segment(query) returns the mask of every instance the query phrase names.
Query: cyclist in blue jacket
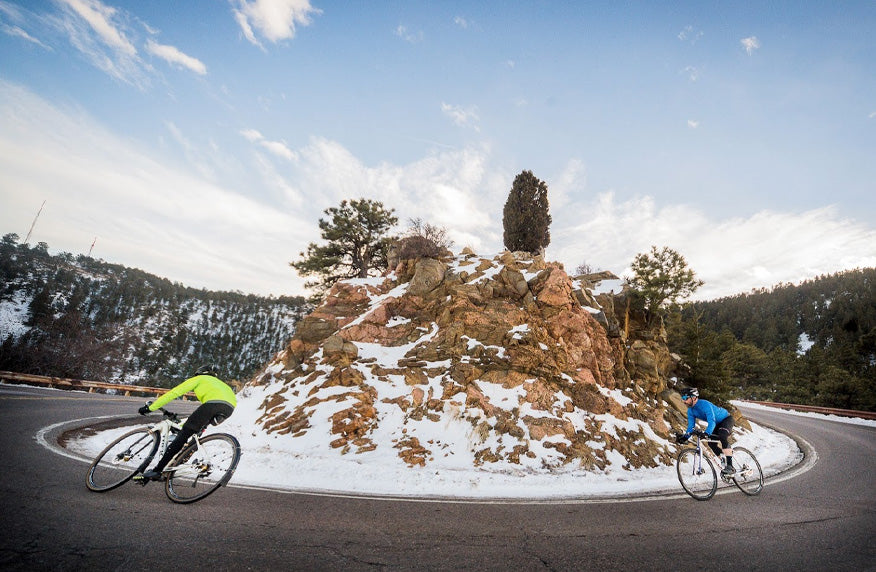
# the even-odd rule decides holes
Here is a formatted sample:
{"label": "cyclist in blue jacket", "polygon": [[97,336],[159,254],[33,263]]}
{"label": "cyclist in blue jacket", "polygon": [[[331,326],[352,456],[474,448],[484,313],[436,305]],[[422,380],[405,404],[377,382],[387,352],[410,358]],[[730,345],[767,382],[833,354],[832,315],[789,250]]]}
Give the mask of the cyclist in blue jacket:
{"label": "cyclist in blue jacket", "polygon": [[[688,408],[688,424],[686,432],[680,436],[679,441],[684,442],[689,438],[695,427],[697,420],[704,420],[707,424],[706,433],[721,442],[721,447],[726,459],[726,465],[722,470],[722,475],[729,476],[735,472],[732,466],[732,452],[729,441],[734,423],[733,416],[725,409],[715,405],[707,400],[699,398],[699,394],[697,388],[686,388],[681,391],[682,400]],[[709,443],[716,455],[720,453],[717,444]]]}

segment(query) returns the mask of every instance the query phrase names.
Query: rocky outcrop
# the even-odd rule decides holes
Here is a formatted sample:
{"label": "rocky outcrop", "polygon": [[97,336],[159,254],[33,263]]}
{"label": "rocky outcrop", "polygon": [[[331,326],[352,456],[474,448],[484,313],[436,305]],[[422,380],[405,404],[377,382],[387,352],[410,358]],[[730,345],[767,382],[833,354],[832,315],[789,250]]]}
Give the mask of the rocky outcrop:
{"label": "rocky outcrop", "polygon": [[378,279],[349,280],[335,284],[320,307],[300,322],[294,339],[252,382],[264,394],[260,428],[281,438],[315,440],[338,452],[368,456],[391,447],[399,461],[412,466],[484,466],[543,471],[572,463],[595,471],[617,464],[630,468],[662,465],[671,462],[670,426],[679,415],[666,399],[666,382],[674,365],[661,328],[651,328],[632,311],[624,294],[594,294],[592,279],[570,278],[559,264],[544,261],[543,257],[507,252],[488,259],[466,250],[456,258],[401,260],[391,273]]}

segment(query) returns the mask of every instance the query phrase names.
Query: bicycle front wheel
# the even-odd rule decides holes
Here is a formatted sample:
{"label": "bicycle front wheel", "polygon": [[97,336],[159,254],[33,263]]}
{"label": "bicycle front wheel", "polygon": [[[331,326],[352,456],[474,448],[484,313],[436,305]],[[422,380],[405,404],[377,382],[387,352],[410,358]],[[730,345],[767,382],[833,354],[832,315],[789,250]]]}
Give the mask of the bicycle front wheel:
{"label": "bicycle front wheel", "polygon": [[758,461],[751,451],[741,447],[733,447],[733,463],[735,470],[732,478],[737,487],[744,493],[751,496],[757,495],[762,491],[764,484],[764,476],[760,465]]}
{"label": "bicycle front wheel", "polygon": [[86,484],[91,491],[98,492],[104,492],[117,488],[145,469],[154,456],[159,445],[159,437],[157,433],[150,433],[147,428],[139,428],[126,433],[107,446],[96,458],[88,469]]}
{"label": "bicycle front wheel", "polygon": [[677,461],[677,472],[679,481],[686,492],[696,500],[708,500],[714,495],[717,489],[717,473],[714,466],[708,457],[699,453],[696,449],[686,448],[679,453]]}
{"label": "bicycle front wheel", "polygon": [[165,470],[168,478],[165,483],[165,491],[170,500],[179,503],[191,503],[204,498],[228,482],[233,474],[241,456],[240,445],[236,438],[227,434],[213,434],[200,439],[199,443],[193,442],[180,453],[172,467]]}

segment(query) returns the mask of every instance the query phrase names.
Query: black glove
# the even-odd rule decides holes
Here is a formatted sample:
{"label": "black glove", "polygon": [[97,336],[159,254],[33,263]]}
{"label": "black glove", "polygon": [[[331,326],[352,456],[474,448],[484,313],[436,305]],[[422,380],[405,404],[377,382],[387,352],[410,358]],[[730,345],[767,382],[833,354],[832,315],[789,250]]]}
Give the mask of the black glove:
{"label": "black glove", "polygon": [[138,409],[138,412],[142,415],[146,415],[150,413],[151,412],[149,408],[149,402]]}
{"label": "black glove", "polygon": [[676,433],[676,442],[679,444],[683,444],[689,441],[689,435],[685,433]]}

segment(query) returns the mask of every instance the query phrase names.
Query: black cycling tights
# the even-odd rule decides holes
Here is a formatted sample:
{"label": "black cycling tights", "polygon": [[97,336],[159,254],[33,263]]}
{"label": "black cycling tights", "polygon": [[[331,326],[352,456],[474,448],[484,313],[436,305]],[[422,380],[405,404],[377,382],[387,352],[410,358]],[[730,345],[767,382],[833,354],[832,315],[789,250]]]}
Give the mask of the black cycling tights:
{"label": "black cycling tights", "polygon": [[180,451],[191,436],[204,430],[213,420],[217,419],[217,424],[230,416],[234,409],[229,403],[216,401],[205,403],[199,406],[186,421],[181,430],[170,444],[162,457],[153,470],[161,472],[174,456]]}
{"label": "black cycling tights", "polygon": [[726,449],[730,448],[730,437],[734,424],[734,419],[731,414],[725,419],[716,425],[715,429],[711,435],[714,438],[720,440],[721,444],[721,448],[720,449],[716,443],[708,443],[717,456],[721,453],[721,449]]}

